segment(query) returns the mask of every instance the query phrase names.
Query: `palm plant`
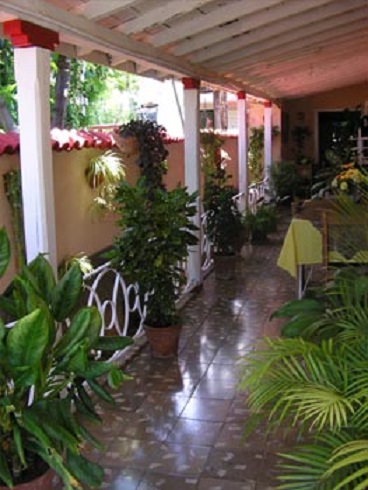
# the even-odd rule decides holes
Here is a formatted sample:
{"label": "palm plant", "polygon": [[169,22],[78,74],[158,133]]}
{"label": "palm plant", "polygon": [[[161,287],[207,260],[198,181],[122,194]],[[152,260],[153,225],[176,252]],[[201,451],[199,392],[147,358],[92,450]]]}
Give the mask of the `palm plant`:
{"label": "palm plant", "polygon": [[335,276],[335,281],[316,291],[315,297],[292,301],[280,308],[273,316],[288,318],[282,331],[284,338],[266,338],[262,347],[252,352],[247,357],[241,387],[250,391],[248,403],[253,413],[249,426],[263,418],[267,418],[269,432],[284,425],[294,427],[299,434],[307,438],[308,442],[300,445],[291,453],[282,454],[285,461],[281,466],[280,489],[315,490],[363,489],[368,488],[367,440],[368,404],[367,400],[368,386],[368,278],[353,269],[343,269]]}
{"label": "palm plant", "polygon": [[367,401],[368,377],[367,365],[368,359],[368,339],[363,342],[358,337],[354,343],[346,344],[334,339],[322,341],[320,346],[297,337],[297,339],[266,339],[266,349],[254,351],[247,358],[247,363],[241,387],[250,390],[248,402],[254,414],[253,418],[267,417],[269,431],[286,424],[296,428],[300,435],[306,436],[310,441],[300,446],[290,454],[282,454],[287,463],[281,464],[280,489],[307,490],[317,489],[326,490],[341,488],[368,488],[368,469],[360,441],[367,439],[368,406]]}

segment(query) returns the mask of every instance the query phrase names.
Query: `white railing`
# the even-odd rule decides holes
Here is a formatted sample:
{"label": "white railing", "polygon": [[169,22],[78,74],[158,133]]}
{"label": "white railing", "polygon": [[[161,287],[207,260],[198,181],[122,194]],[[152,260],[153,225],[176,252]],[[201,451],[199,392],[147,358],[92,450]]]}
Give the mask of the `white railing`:
{"label": "white railing", "polygon": [[248,187],[248,199],[247,206],[245,206],[245,193],[241,192],[233,197],[238,209],[242,214],[246,208],[255,213],[258,207],[265,199],[267,194],[268,188],[268,179],[263,180],[252,184]]}
{"label": "white railing", "polygon": [[[89,306],[93,305],[97,307],[102,317],[102,324],[101,335],[106,336],[110,335],[129,336],[137,339],[143,332],[143,325],[146,315],[146,310],[147,294],[142,297],[139,293],[139,286],[136,284],[127,284],[120,272],[112,267],[109,262],[100,266],[88,274],[84,275],[84,287],[87,297],[84,302]],[[110,360],[114,360],[121,355],[121,350],[113,354]]]}
{"label": "white railing", "polygon": [[201,255],[202,259],[201,264],[202,271],[204,276],[210,271],[213,266],[213,248],[207,232],[208,216],[208,212],[202,212],[201,217],[201,226],[202,230],[201,241]]}

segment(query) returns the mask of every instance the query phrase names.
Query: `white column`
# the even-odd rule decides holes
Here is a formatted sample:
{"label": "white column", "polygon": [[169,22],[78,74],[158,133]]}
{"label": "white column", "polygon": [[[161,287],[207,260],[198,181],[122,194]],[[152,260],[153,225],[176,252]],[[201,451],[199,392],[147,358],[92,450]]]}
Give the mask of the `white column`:
{"label": "white column", "polygon": [[[183,78],[184,94],[184,118],[185,122],[184,133],[185,183],[190,193],[195,192],[200,192],[200,152],[199,111],[199,88],[200,84],[199,80]],[[195,219],[195,223],[199,228],[198,235],[198,245],[190,248],[188,259],[188,279],[192,286],[200,285],[202,281],[201,256],[201,239],[202,235],[201,222],[201,200],[198,196],[197,209],[197,213]]]}
{"label": "white column", "polygon": [[271,171],[272,159],[272,103],[267,100],[264,104],[264,176],[268,182],[268,186],[269,188],[269,183]]}
{"label": "white column", "polygon": [[50,68],[49,51],[45,49],[36,47],[28,47],[26,48],[16,48],[14,56],[15,73],[18,89],[18,103],[20,134],[20,149],[25,235],[27,262],[33,260],[39,253],[46,254],[55,271],[57,266],[55,216],[53,180],[52,153],[50,139],[50,115],[49,98]]}
{"label": "white column", "polygon": [[247,113],[246,94],[242,91],[237,94],[238,98],[237,103],[238,129],[238,179],[239,193],[244,194],[240,202],[241,211],[244,211],[247,206],[248,200],[248,188],[249,184],[248,179],[248,149],[247,126]]}

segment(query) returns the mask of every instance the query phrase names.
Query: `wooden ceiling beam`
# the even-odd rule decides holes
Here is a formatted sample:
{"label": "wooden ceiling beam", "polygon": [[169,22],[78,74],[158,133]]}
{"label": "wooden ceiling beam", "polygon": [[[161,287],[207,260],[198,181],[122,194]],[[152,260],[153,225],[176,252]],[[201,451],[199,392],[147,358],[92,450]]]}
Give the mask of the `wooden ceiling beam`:
{"label": "wooden ceiling beam", "polygon": [[163,23],[171,19],[178,14],[182,15],[201,7],[212,0],[172,0],[169,2],[162,2],[162,4],[157,7],[139,15],[137,18],[126,22],[121,25],[116,29],[126,34],[130,34],[139,32],[158,23]]}
{"label": "wooden ceiling beam", "polygon": [[241,83],[230,80],[220,76],[216,73],[199,66],[194,65],[185,60],[163,52],[150,45],[133,40],[126,35],[106,28],[90,20],[57,7],[43,0],[14,0],[10,3],[6,0],[0,0],[0,9],[23,19],[59,32],[63,41],[63,35],[72,36],[79,40],[81,44],[85,42],[96,43],[101,51],[106,51],[107,56],[123,55],[137,62],[144,61],[150,63],[158,69],[166,70],[173,76],[180,77],[187,76],[197,78],[214,85],[221,89],[232,91],[244,90],[257,96],[268,98],[271,94],[264,94]]}
{"label": "wooden ceiling beam", "polygon": [[89,0],[88,2],[82,3],[72,10],[75,13],[82,15],[90,20],[98,20],[115,14],[134,4],[136,0]]}
{"label": "wooden ceiling beam", "polygon": [[[249,46],[296,30],[315,23],[324,21],[329,18],[338,15],[344,14],[349,11],[362,7],[366,2],[366,0],[354,0],[347,2],[344,0],[335,1],[327,0],[310,0],[301,5],[294,2],[290,5],[284,4],[274,8],[269,14],[270,23],[265,23],[264,14],[255,16],[253,20],[243,21],[244,29],[239,31],[238,34],[243,33],[243,37],[234,39],[230,35],[228,39],[218,40],[214,34],[212,43],[209,43],[207,48],[200,50],[189,56],[190,62],[199,63],[223,55],[238,48],[240,44]],[[187,48],[183,50],[179,48],[174,50],[175,55],[188,53]],[[249,29],[244,28],[248,21]],[[322,8],[322,3],[326,3]]]}
{"label": "wooden ceiling beam", "polygon": [[357,10],[341,16],[333,17],[322,22],[312,24],[305,27],[259,43],[250,46],[240,47],[235,51],[224,56],[214,58],[203,65],[210,69],[218,68],[220,72],[225,72],[230,73],[246,64],[248,61],[256,59],[260,60],[265,59],[270,59],[274,55],[276,56],[285,50],[294,51],[303,47],[310,47],[318,45],[321,42],[328,42],[333,43],[335,38],[342,34],[353,31],[357,28],[361,28],[365,24],[365,28],[367,24],[366,20],[362,15],[361,11]]}
{"label": "wooden ceiling beam", "polygon": [[282,3],[282,0],[259,0],[252,2],[246,2],[242,0],[234,0],[231,5],[227,4],[214,10],[213,12],[199,15],[195,18],[166,29],[152,36],[151,41],[154,46],[158,47],[170,44],[189,37],[204,31],[229,22],[234,21],[243,16],[250,15],[254,13],[278,4]]}

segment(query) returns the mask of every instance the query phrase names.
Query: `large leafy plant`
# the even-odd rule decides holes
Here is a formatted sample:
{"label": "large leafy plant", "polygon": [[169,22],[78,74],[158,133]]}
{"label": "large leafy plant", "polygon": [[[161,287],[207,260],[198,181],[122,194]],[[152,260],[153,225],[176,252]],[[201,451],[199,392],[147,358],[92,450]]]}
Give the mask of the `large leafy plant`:
{"label": "large leafy plant", "polygon": [[[44,257],[39,256],[16,276],[4,295],[0,296],[0,309],[5,316],[0,322],[0,480],[9,487],[34,477],[48,466],[52,468],[60,475],[67,490],[82,488],[82,483],[90,488],[100,487],[103,477],[103,469],[83,456],[82,452],[85,442],[99,445],[82,424],[85,419],[100,420],[95,410],[96,397],[113,402],[108,390],[99,383],[99,378],[105,375],[110,386],[117,387],[124,378],[123,373],[111,363],[100,361],[95,357],[97,352],[122,348],[132,342],[129,338],[101,337],[101,319],[96,307],[77,308],[82,288],[82,275],[78,266],[73,266],[57,283],[50,265]],[[10,259],[10,246],[5,230],[0,229],[0,277],[5,271]],[[5,325],[5,319],[13,322]]]}
{"label": "large leafy plant", "polygon": [[252,352],[246,359],[247,363],[241,387],[250,390],[249,404],[253,412],[253,422],[267,416],[269,430],[286,425],[293,427],[308,440],[292,452],[283,454],[285,462],[281,467],[280,488],[298,490],[363,489],[368,487],[368,468],[366,451],[368,410],[367,394],[368,382],[368,279],[351,268],[340,272],[332,283],[319,290],[315,297],[292,301],[279,309],[275,316],[288,318],[282,330],[284,338],[265,339],[263,347]]}
{"label": "large leafy plant", "polygon": [[187,256],[187,247],[197,244],[197,239],[193,232],[198,228],[193,224],[192,219],[196,212],[196,194],[189,195],[185,188],[177,188],[169,192],[162,189],[156,189],[152,192],[146,185],[145,179],[141,179],[134,187],[125,182],[121,183],[116,196],[117,205],[120,213],[120,218],[118,223],[122,230],[121,235],[116,238],[112,254],[117,264],[122,264],[124,275],[129,281],[138,283],[142,294],[150,293],[147,303],[147,316],[146,323],[151,326],[163,327],[174,324],[176,319],[176,303],[181,285],[185,284],[184,261]]}
{"label": "large leafy plant", "polygon": [[227,183],[230,177],[227,173],[225,167],[219,162],[207,175],[204,192],[204,207],[207,214],[207,232],[213,246],[216,254],[225,256],[232,255],[240,251],[244,241],[244,230],[241,213],[239,211],[235,199],[237,192],[235,188]]}
{"label": "large leafy plant", "polygon": [[164,188],[162,180],[167,171],[166,160],[168,153],[164,145],[164,138],[166,135],[166,131],[164,127],[152,121],[133,120],[119,127],[118,133],[121,138],[133,137],[137,139],[139,153],[136,162],[140,169],[141,176],[145,178],[146,184],[150,191],[150,196],[152,191],[157,188]]}

